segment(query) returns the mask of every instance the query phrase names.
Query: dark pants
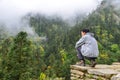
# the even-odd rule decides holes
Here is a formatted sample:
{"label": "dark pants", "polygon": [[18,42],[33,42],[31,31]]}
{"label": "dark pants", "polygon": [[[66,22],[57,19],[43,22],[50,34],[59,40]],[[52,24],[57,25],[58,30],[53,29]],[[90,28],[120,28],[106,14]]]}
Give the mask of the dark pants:
{"label": "dark pants", "polygon": [[77,55],[78,59],[83,60],[85,60],[85,58],[91,61],[96,61],[94,60],[98,58],[96,57],[87,57],[82,55],[81,51],[81,47],[77,48]]}

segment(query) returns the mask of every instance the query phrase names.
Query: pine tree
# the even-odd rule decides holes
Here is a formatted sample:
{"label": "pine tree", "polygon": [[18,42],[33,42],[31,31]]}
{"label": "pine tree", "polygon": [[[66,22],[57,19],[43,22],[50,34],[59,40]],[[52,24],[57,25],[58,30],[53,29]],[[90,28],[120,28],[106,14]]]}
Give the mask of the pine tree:
{"label": "pine tree", "polygon": [[3,65],[1,65],[3,69],[2,68],[3,72],[2,70],[4,76],[3,79],[6,80],[29,80],[31,78],[31,74],[32,68],[30,67],[32,64],[32,59],[31,61],[32,55],[31,49],[30,47],[31,43],[27,38],[27,33],[25,32],[19,32],[21,33],[17,33],[19,34],[15,37],[13,45],[10,52],[6,55],[8,55],[5,61],[3,58],[2,64]]}

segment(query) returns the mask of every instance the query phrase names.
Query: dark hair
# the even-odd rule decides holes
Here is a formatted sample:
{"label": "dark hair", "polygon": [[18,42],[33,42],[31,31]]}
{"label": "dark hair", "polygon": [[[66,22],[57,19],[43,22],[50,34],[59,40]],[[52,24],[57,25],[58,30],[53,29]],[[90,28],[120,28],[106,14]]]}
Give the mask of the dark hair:
{"label": "dark hair", "polygon": [[87,33],[91,31],[88,29],[82,29],[81,31]]}

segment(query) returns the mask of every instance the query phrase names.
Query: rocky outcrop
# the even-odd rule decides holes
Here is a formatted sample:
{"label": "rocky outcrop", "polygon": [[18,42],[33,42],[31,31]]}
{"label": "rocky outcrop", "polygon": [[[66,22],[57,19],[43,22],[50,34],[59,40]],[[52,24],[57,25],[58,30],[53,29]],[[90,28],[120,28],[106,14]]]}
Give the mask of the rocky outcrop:
{"label": "rocky outcrop", "polygon": [[111,80],[120,80],[120,74],[118,74],[113,76],[112,76]]}
{"label": "rocky outcrop", "polygon": [[109,65],[99,64],[94,67],[96,68],[93,68],[85,66],[86,67],[76,65],[72,65],[70,66],[71,70],[71,80],[120,80],[120,63],[116,63],[118,62],[111,64],[113,65]]}

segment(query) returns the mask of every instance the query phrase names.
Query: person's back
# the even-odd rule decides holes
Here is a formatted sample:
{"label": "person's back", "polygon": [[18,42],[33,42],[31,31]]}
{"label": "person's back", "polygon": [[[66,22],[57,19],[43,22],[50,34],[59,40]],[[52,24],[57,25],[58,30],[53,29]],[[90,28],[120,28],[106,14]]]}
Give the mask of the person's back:
{"label": "person's back", "polygon": [[95,58],[96,60],[99,54],[99,52],[97,42],[95,38],[94,37],[93,33],[90,33],[88,29],[83,29],[81,32],[82,37],[78,40],[80,41],[77,41],[75,47],[77,50],[78,54],[77,55],[80,60],[80,65],[83,64],[81,65],[85,65],[85,59],[83,58],[86,58],[90,60],[92,64],[91,67],[94,67],[96,65]]}
{"label": "person's back", "polygon": [[92,33],[85,33],[87,34],[83,37],[85,37],[85,41],[83,45],[81,47],[81,51],[84,56],[89,57],[98,57],[99,54],[97,42],[95,38],[94,38]]}

